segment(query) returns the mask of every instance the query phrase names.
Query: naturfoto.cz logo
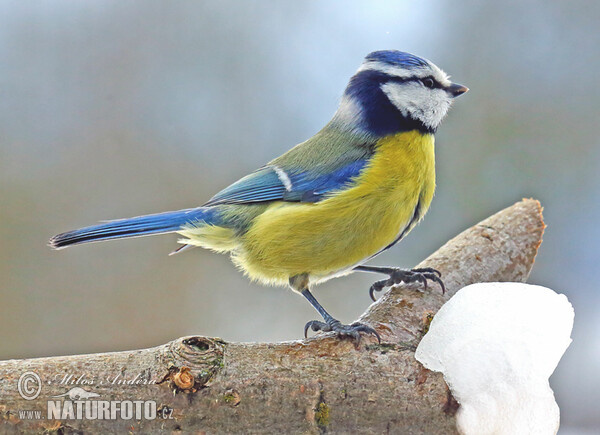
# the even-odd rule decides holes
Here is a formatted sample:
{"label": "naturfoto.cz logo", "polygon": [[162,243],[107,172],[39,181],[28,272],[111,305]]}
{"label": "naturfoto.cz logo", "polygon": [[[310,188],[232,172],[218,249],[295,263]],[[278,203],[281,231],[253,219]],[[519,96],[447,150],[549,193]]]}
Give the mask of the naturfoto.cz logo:
{"label": "naturfoto.cz logo", "polygon": [[[100,394],[80,387],[73,387],[64,393],[52,396],[51,399],[64,398],[60,400],[47,400],[46,411],[44,416],[42,410],[20,410],[19,419],[52,420],[114,420],[118,419],[127,420],[153,420],[157,418],[166,419],[172,419],[173,409],[164,406],[157,410],[156,400],[99,400]],[[22,374],[17,385],[19,393],[23,399],[31,401],[39,397],[43,384],[38,374],[30,371]],[[135,383],[119,382],[120,385],[131,385]],[[72,383],[76,382],[60,382],[60,384]],[[86,381],[80,383],[86,385]]]}

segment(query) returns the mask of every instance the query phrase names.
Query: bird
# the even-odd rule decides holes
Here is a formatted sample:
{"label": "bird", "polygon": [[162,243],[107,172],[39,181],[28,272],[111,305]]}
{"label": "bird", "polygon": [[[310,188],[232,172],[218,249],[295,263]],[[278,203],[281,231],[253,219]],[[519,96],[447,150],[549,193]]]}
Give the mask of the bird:
{"label": "bird", "polygon": [[49,246],[56,249],[84,243],[177,232],[181,246],[174,253],[198,246],[220,253],[229,253],[234,264],[252,280],[268,285],[288,286],[295,292],[303,295],[324,319],[307,322],[303,332],[334,331],[338,337],[360,340],[361,334],[372,335],[380,342],[382,338],[373,327],[362,323],[343,324],[326,311],[310,291],[316,284],[357,271],[389,275],[371,286],[368,292],[374,301],[374,293],[396,284],[437,282],[445,290],[440,272],[432,268],[414,269],[371,266],[366,263],[404,238],[424,216],[434,196],[435,182],[434,134],[445,117],[454,99],[468,91],[467,87],[450,81],[449,76],[431,61],[406,52],[395,50],[380,50],[368,54],[348,83],[331,120],[312,137],[225,188],[199,207],[115,220],[56,235],[49,240]]}

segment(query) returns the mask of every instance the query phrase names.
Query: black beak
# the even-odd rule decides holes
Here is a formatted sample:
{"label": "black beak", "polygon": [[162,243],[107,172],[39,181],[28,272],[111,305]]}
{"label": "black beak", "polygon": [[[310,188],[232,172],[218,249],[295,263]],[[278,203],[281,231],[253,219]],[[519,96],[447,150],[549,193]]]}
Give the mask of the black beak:
{"label": "black beak", "polygon": [[458,84],[453,83],[448,86],[444,89],[454,98],[457,97],[469,91],[469,90],[470,89],[465,86]]}

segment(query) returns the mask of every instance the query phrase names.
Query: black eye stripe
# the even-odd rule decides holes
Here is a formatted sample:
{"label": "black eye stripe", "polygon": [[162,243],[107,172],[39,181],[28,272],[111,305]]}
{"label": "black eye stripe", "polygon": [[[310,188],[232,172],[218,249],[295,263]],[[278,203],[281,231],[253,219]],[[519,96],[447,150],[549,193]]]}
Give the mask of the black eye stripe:
{"label": "black eye stripe", "polygon": [[384,83],[390,82],[397,83],[418,82],[422,83],[426,80],[431,80],[434,86],[428,87],[433,89],[440,88],[444,88],[435,78],[431,76],[423,77],[407,77],[405,78],[388,76]]}
{"label": "black eye stripe", "polygon": [[376,84],[380,86],[387,83],[397,83],[418,82],[422,83],[423,80],[430,79],[433,81],[433,89],[444,89],[445,87],[441,84],[431,75],[423,77],[419,76],[400,77],[391,75],[385,72],[376,70],[365,70],[359,72],[352,77],[348,87],[352,88],[359,87],[364,87],[366,83]]}

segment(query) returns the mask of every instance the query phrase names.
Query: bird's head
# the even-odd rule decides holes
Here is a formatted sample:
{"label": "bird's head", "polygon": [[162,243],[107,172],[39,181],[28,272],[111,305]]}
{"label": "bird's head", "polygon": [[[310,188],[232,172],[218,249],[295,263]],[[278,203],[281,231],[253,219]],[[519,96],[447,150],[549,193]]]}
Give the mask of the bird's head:
{"label": "bird's head", "polygon": [[408,53],[392,50],[371,52],[366,58],[356,73],[351,79],[345,91],[339,108],[334,119],[345,124],[349,127],[379,136],[417,129],[423,132],[434,133],[447,113],[454,98],[468,91],[468,87],[450,82],[447,74],[431,62]]}

